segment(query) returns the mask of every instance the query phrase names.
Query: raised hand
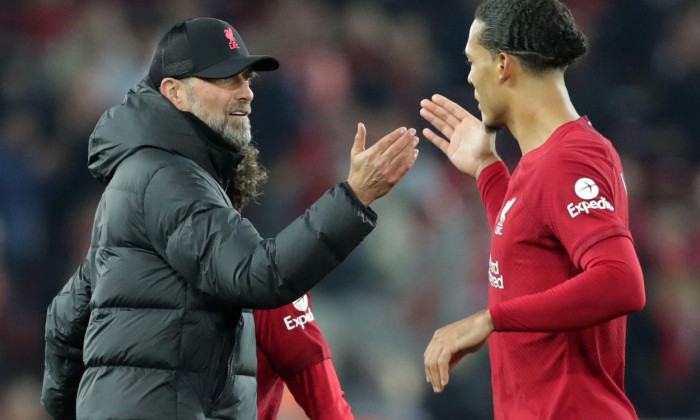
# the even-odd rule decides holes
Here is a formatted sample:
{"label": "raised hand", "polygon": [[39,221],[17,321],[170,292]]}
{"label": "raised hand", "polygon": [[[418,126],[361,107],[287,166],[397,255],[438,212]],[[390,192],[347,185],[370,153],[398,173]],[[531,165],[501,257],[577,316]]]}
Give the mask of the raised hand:
{"label": "raised hand", "polygon": [[351,165],[348,183],[361,202],[367,206],[373,201],[389,192],[410,169],[416,161],[418,154],[416,147],[418,143],[418,138],[414,129],[399,128],[385,136],[369,148],[365,150],[366,132],[365,124],[359,123],[351,153]]}
{"label": "raised hand", "polygon": [[449,373],[464,356],[477,351],[483,347],[494,328],[490,313],[486,308],[468,317],[439,329],[435,333],[424,354],[424,362],[427,382],[431,383],[435,392],[441,392],[449,381]]}
{"label": "raised hand", "polygon": [[456,103],[440,95],[433,95],[431,100],[425,99],[421,101],[420,115],[429,122],[449,140],[446,140],[428,128],[423,130],[423,135],[445,153],[457,169],[475,177],[487,166],[499,160],[495,148],[495,133],[487,133],[484,128],[482,122]]}

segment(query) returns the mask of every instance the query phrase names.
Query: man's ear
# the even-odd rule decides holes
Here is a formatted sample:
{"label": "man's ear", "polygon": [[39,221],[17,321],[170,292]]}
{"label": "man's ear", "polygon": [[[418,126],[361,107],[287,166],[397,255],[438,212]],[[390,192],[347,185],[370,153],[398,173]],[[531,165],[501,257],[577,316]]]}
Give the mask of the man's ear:
{"label": "man's ear", "polygon": [[515,57],[507,53],[502,52],[498,54],[495,60],[496,65],[498,66],[499,78],[499,83],[506,83],[514,73],[515,69],[519,64],[515,58]]}
{"label": "man's ear", "polygon": [[169,77],[163,79],[160,86],[160,93],[174,105],[179,111],[187,111],[189,108],[189,102],[187,96],[185,84],[180,81]]}

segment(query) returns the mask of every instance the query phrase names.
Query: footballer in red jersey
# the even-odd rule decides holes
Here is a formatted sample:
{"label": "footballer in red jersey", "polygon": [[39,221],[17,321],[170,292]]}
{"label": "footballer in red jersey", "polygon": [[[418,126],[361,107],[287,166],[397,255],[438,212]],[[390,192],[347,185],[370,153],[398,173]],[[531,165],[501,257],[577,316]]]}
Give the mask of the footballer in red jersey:
{"label": "footballer in red jersey", "polygon": [[[569,98],[564,81],[564,70],[587,51],[586,39],[576,28],[570,11],[558,0],[486,0],[478,7],[464,52],[471,66],[468,81],[474,87],[481,114],[480,121],[457,104],[438,94],[421,102],[421,115],[449,140],[426,128],[424,135],[444,152],[459,170],[475,177],[491,227],[492,237],[489,262],[484,277],[489,283],[489,307],[436,331],[424,354],[426,378],[439,393],[449,381],[449,371],[465,356],[489,343],[495,419],[637,419],[636,413],[624,390],[626,314],[641,310],[645,303],[643,276],[629,230],[628,202],[621,160],[610,142],[594,129],[587,117],[579,116]],[[512,176],[495,151],[495,131],[506,126],[518,142],[523,155]]]}
{"label": "footballer in red jersey", "polygon": [[350,407],[346,401],[331,359],[330,349],[314,317],[309,295],[306,294],[292,303],[272,310],[254,310],[258,369],[257,373],[258,415],[259,420],[276,420],[281,404],[285,383],[297,402],[311,420],[325,419],[330,420],[353,420]]}

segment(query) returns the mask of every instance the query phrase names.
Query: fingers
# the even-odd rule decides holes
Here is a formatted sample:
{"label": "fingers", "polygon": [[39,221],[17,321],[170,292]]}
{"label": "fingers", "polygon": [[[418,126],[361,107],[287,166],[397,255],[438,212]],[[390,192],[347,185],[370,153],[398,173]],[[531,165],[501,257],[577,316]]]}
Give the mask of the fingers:
{"label": "fingers", "polygon": [[393,175],[389,177],[388,182],[395,185],[408,171],[412,168],[416,161],[419,153],[419,149],[409,148],[405,151],[404,151],[392,161],[392,171]]}
{"label": "fingers", "polygon": [[391,146],[404,135],[409,131],[404,127],[400,127],[391,132],[378,141],[372,146],[369,148],[379,155],[382,154]]}
{"label": "fingers", "polygon": [[449,114],[453,116],[459,121],[469,117],[474,117],[462,107],[456,103],[443,96],[438,94],[434,94],[431,98],[434,103],[440,107],[446,110]]}
{"label": "fingers", "polygon": [[438,392],[442,392],[444,390],[444,386],[449,382],[449,369],[450,361],[452,357],[452,352],[448,353],[444,348],[443,350],[438,358],[438,362],[437,365],[439,373],[439,386],[437,384]]}
{"label": "fingers", "polygon": [[427,382],[433,387],[434,392],[438,392],[434,378],[435,377],[434,373],[436,373],[434,359],[436,358],[433,356],[434,348],[433,350],[434,344],[432,340],[424,355],[424,362],[426,377]]}
{"label": "fingers", "polygon": [[419,142],[415,129],[410,129],[404,134],[388,148],[383,152],[381,159],[388,159],[387,181],[392,185],[398,182],[411,168],[417,160],[418,150],[415,148]]}
{"label": "fingers", "polygon": [[440,343],[438,338],[434,337],[427,349],[424,355],[424,359],[427,383],[428,381],[436,393],[442,392],[449,381],[449,377],[450,361],[452,357],[452,353]]}
{"label": "fingers", "polygon": [[365,150],[366,136],[366,128],[362,122],[358,123],[358,127],[354,142],[352,149],[352,154],[360,153]]}
{"label": "fingers", "polygon": [[395,167],[400,166],[401,162],[405,161],[413,151],[419,141],[418,137],[416,135],[416,129],[411,128],[392,144],[383,152],[383,156],[390,159],[390,166]]}
{"label": "fingers", "polygon": [[441,95],[436,94],[432,96],[430,100],[425,99],[420,102],[421,106],[420,115],[446,136],[447,138],[451,138],[457,126],[466,120],[472,125],[481,125],[481,121],[456,103]]}
{"label": "fingers", "polygon": [[377,164],[383,165],[383,161],[389,170],[387,173],[393,174],[387,181],[391,183],[397,182],[410,169],[417,158],[418,152],[415,148],[419,141],[416,135],[416,130],[412,128],[408,130],[402,127],[390,133],[368,149],[367,152],[375,157]]}
{"label": "fingers", "polygon": [[428,140],[436,146],[443,152],[447,154],[450,143],[446,140],[441,137],[428,128],[424,128],[422,133]]}
{"label": "fingers", "polygon": [[[451,137],[454,132],[454,128],[460,122],[453,118],[449,119],[443,112],[443,118],[436,113],[438,108],[433,102],[426,100],[421,100],[421,108],[419,112],[422,117],[447,137]],[[450,122],[446,121],[448,118]]]}

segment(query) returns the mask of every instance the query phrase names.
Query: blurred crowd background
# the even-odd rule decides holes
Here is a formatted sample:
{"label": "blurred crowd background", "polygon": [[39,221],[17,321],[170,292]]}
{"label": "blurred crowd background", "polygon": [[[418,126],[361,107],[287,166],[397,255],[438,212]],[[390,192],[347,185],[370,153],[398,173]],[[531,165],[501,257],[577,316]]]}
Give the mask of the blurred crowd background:
{"label": "blurred crowd background", "polygon": [[[195,2],[184,0],[2,0],[0,16],[0,419],[46,419],[39,403],[43,358],[45,308],[86,254],[94,211],[103,187],[86,171],[87,140],[99,116],[145,75],[153,48],[160,36],[175,23],[193,16],[214,16],[231,22],[243,36],[250,51],[278,56],[282,67],[254,81],[253,133],[271,177],[260,200],[243,211],[266,237],[274,235],[334,183],[345,180],[357,121],[365,122],[371,141],[399,126],[426,128],[418,113],[420,99],[440,92],[478,113],[462,52],[477,1],[359,0],[207,0]],[[630,200],[631,226],[645,275],[647,306],[628,320],[626,388],[642,419],[700,418],[700,117],[700,0],[574,0],[566,1],[592,45],[588,56],[568,70],[567,81],[574,104],[616,146],[623,159]],[[486,305],[489,229],[474,180],[455,171],[445,158],[424,138],[416,166],[396,189],[373,205],[380,218],[377,229],[341,267],[312,291],[315,316],[328,338],[344,390],[356,416],[363,419],[487,419],[493,417],[487,350],[466,358],[453,373],[445,392],[436,396],[425,381],[422,354],[435,329],[469,315]],[[499,134],[498,148],[511,170],[521,155],[513,138],[506,132]],[[291,404],[286,404],[280,419],[299,419]]]}

